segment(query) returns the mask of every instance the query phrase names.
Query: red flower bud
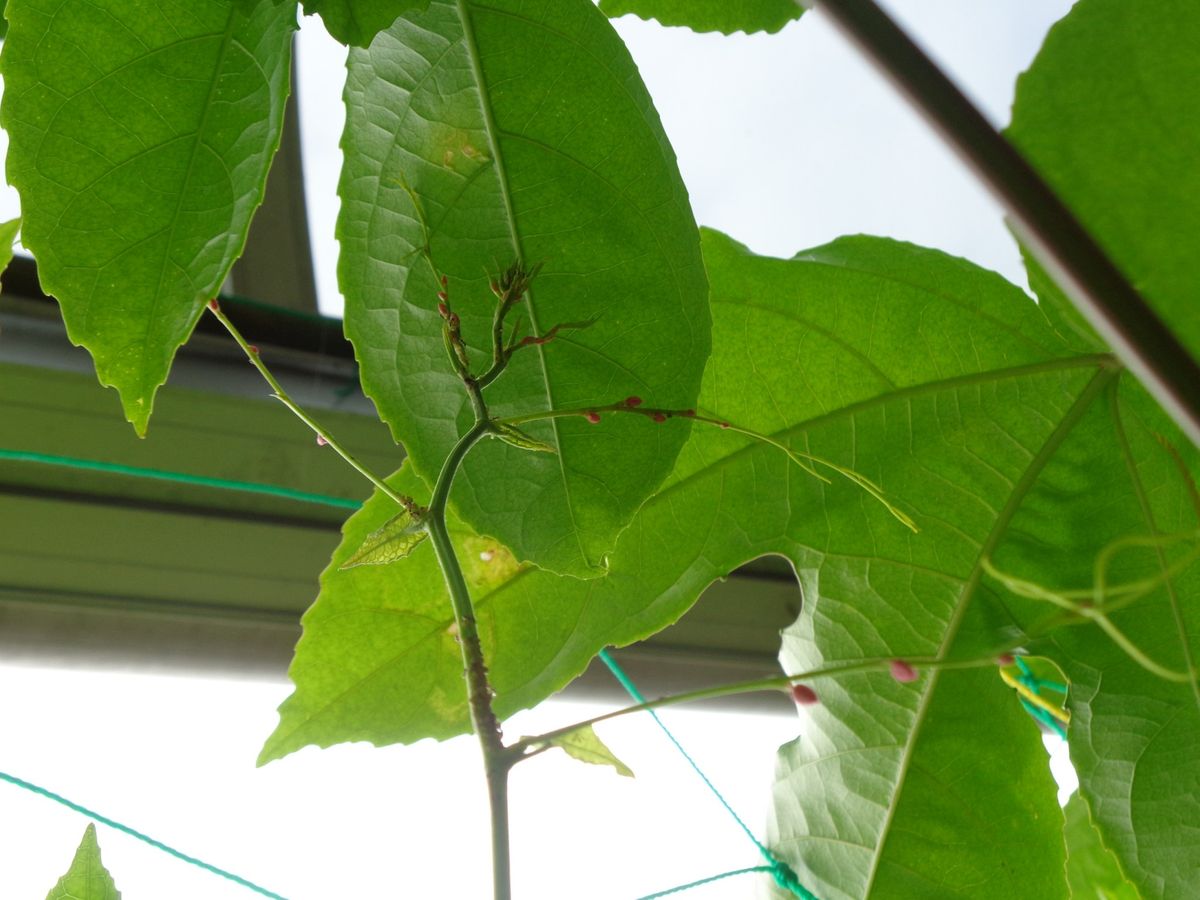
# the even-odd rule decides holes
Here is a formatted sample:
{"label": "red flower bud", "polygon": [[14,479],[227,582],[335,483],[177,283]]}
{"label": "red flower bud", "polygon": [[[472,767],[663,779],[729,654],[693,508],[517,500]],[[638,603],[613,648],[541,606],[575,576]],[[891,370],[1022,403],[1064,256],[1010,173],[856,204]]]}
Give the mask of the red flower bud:
{"label": "red flower bud", "polygon": [[448,277],[444,274],[440,276],[440,282],[443,288],[448,288]]}
{"label": "red flower bud", "polygon": [[682,414],[685,417],[694,417],[696,414],[696,410],[690,408],[683,411]]}
{"label": "red flower bud", "polygon": [[497,296],[502,296],[502,291],[499,285],[495,280],[490,283],[490,288],[493,293]]}
{"label": "red flower bud", "polygon": [[249,344],[251,345],[247,345],[247,350],[251,353],[255,355],[259,355],[259,348],[255,345]]}
{"label": "red flower bud", "polygon": [[1007,653],[999,656],[996,661],[998,666],[1005,667],[1014,665],[1015,661],[1013,654]]}
{"label": "red flower bud", "polygon": [[791,689],[792,696],[797,705],[802,706],[807,706],[819,703],[819,700],[814,690],[806,685],[800,684],[794,684]]}
{"label": "red flower bud", "polygon": [[217,297],[209,300],[208,305],[209,309],[215,312],[220,310],[219,303]]}
{"label": "red flower bud", "polygon": [[437,308],[438,312],[443,318],[448,319],[450,315],[450,311],[448,306],[443,302],[439,302]]}
{"label": "red flower bud", "polygon": [[654,421],[660,423],[666,421],[667,417],[664,413],[660,412],[654,412],[651,417]]}
{"label": "red flower bud", "polygon": [[634,408],[640,406],[643,402],[641,397],[634,395],[626,398],[624,403],[627,407]]}
{"label": "red flower bud", "polygon": [[590,424],[599,424],[601,420],[601,416],[596,411],[588,411],[585,415],[585,417]]}
{"label": "red flower bud", "polygon": [[448,295],[446,291],[439,291],[437,295],[440,301],[444,302],[448,300]]}
{"label": "red flower bud", "polygon": [[451,312],[448,318],[448,323],[452,329],[457,330],[460,326],[460,321],[459,316],[455,313]]}
{"label": "red flower bud", "polygon": [[721,422],[719,427],[723,429],[727,429],[731,427],[729,422]]}
{"label": "red flower bud", "polygon": [[918,674],[911,664],[901,659],[893,659],[889,664],[889,670],[891,675],[897,682],[904,683],[910,683],[918,679]]}

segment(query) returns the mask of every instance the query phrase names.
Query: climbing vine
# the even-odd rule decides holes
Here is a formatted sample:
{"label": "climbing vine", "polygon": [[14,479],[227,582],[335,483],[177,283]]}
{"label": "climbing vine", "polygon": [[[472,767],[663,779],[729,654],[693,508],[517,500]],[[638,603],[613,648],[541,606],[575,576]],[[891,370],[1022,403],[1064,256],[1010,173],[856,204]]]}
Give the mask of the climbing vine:
{"label": "climbing vine", "polygon": [[[0,123],[11,137],[7,175],[22,197],[21,236],[75,343],[87,348],[138,434],[147,434],[157,389],[202,314],[218,317],[282,402],[375,489],[345,525],[289,669],[295,688],[259,758],[264,764],[306,746],[364,740],[380,745],[476,733],[491,791],[495,897],[508,898],[508,770],[551,747],[622,770],[586,721],[515,741],[502,734],[503,719],[559,691],[609,646],[633,643],[677,620],[709,584],[764,553],[790,560],[804,595],[800,618],[783,633],[780,677],[632,706],[631,710],[751,689],[789,691],[797,702],[800,738],[781,749],[765,858],[781,897],[934,897],[1196,896],[1200,853],[1179,834],[1200,817],[1200,696],[1195,618],[1200,615],[1200,455],[1179,421],[1127,367],[1137,335],[1110,347],[1071,302],[1078,285],[1031,246],[1027,261],[1036,300],[997,275],[944,253],[878,237],[850,236],[782,260],[757,256],[725,234],[697,227],[667,138],[631,58],[604,15],[629,12],[702,31],[776,31],[801,14],[791,0],[552,0],[309,0],[302,5],[348,45],[338,275],[363,387],[403,450],[394,472],[371,472],[282,388],[264,357],[214,300],[240,251],[280,139],[297,0],[219,0],[149,7],[110,0],[7,0]],[[1066,203],[1194,362],[1200,347],[1194,244],[1200,233],[1200,13],[1189,0],[1078,0],[1019,83],[1008,138]],[[116,897],[90,827],[54,896]],[[1081,789],[1063,816],[1034,721],[1066,733]]]}

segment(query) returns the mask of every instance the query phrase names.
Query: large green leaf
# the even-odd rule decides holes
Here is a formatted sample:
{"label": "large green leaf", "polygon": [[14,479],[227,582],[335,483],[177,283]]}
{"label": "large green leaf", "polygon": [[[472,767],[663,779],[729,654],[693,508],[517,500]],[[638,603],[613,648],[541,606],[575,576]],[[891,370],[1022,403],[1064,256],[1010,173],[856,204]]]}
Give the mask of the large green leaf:
{"label": "large green leaf", "polygon": [[[1200,317],[1197,313],[1195,245],[1200,235],[1200,91],[1200,14],[1188,0],[1131,5],[1111,0],[1081,0],[1051,32],[1032,68],[1019,81],[1010,136],[1072,206],[1130,278],[1195,355],[1200,353]],[[1062,635],[1057,649],[1073,682],[1071,752],[1096,823],[1126,873],[1146,897],[1192,897],[1200,893],[1200,872],[1192,846],[1179,835],[1200,817],[1200,766],[1190,748],[1200,742],[1200,694],[1193,685],[1166,683],[1111,646],[1080,645],[1076,635]],[[1061,589],[1089,587],[1096,547],[1129,536],[1194,530],[1199,522],[1192,487],[1179,477],[1179,463],[1159,439],[1176,431],[1143,395],[1125,384],[1106,415],[1096,415],[1065,454],[1058,480],[1076,495],[1067,509],[1049,492],[1031,510],[1053,508],[1058,527],[1053,542],[1065,551],[1061,560],[1049,560],[1032,546],[1010,548],[1003,568],[1034,582]],[[1130,638],[1165,665],[1181,670],[1196,666],[1197,569],[1174,576],[1143,602],[1113,617]],[[1160,578],[1179,548],[1123,553],[1112,574],[1114,579]],[[1051,314],[1079,332],[1079,320],[1034,266],[1030,277]],[[1174,448],[1194,473],[1198,458],[1185,439],[1173,437]],[[1047,535],[1050,523],[1039,517],[1034,536]]]}
{"label": "large green leaf", "polygon": [[685,26],[699,32],[718,31],[727,35],[739,31],[748,32],[776,32],[801,15],[803,8],[796,0],[600,0],[599,8],[611,17],[634,14],[644,19],[654,19],[667,26]]}
{"label": "large green leaf", "polygon": [[328,32],[342,43],[360,47],[367,47],[378,33],[392,25],[399,15],[410,10],[422,10],[428,7],[429,0],[303,0],[306,14],[319,14]]}
{"label": "large green leaf", "polygon": [[101,383],[118,388],[127,418],[144,434],[157,387],[165,380],[176,348],[187,339],[207,300],[216,294],[242,248],[253,211],[261,200],[269,163],[278,144],[289,79],[290,41],[296,18],[295,2],[218,0],[189,4],[130,3],[125,0],[11,0],[6,11],[10,27],[1,58],[5,84],[0,120],[10,135],[7,175],[22,197],[24,245],[36,256],[43,288],[59,299],[70,339],[91,351]]}
{"label": "large green leaf", "polygon": [[1200,85],[1200,15],[1193,0],[1159,0],[1153,3],[1130,3],[1123,0],[1082,0],[1051,30],[1031,69],[1019,78],[1009,136],[1070,205],[1139,290],[1193,352],[1200,357],[1200,317],[1197,313],[1195,247],[1200,238]]}
{"label": "large green leaf", "polygon": [[1064,810],[1066,819],[1065,834],[1067,849],[1067,874],[1072,900],[1139,900],[1139,894],[1124,878],[1113,855],[1104,847],[1097,830],[1093,825],[1084,799],[1077,793],[1072,795]]}
{"label": "large green leaf", "polygon": [[[822,569],[822,584],[862,585],[877,540],[894,543],[898,555],[926,568],[915,571],[873,563],[878,591],[895,582],[950,607],[956,595],[939,576],[942,557],[960,558],[964,578],[995,518],[987,503],[958,503],[961,492],[947,476],[999,485],[1029,460],[1021,448],[1047,439],[1107,357],[1077,355],[1060,342],[1025,296],[995,276],[931,251],[873,239],[847,239],[792,262],[754,258],[728,239],[710,231],[704,239],[712,280],[717,350],[707,372],[701,405],[715,414],[803,447],[817,441],[826,455],[854,466],[907,505],[919,501],[924,534],[915,537],[864,492],[843,479],[823,486],[775,450],[724,430],[697,427],[666,486],[645,505],[618,542],[607,578],[582,581],[504,562],[487,586],[476,585],[476,605],[502,714],[540,702],[580,672],[603,645],[640,640],[680,616],[710,582],[764,552],[787,554],[806,573]],[[265,755],[280,755],[307,744],[367,739],[384,744],[453,735],[468,728],[459,662],[441,577],[426,547],[388,568],[336,569],[395,509],[378,494],[347,523],[341,547],[323,577],[321,596],[308,615],[291,673],[298,686]],[[910,442],[948,458],[925,464],[907,451]],[[416,477],[405,470],[399,488],[425,500]],[[497,545],[463,544],[468,561]],[[825,548],[843,546],[837,576]],[[955,409],[946,439],[938,438],[942,418]],[[1015,458],[991,463],[992,444]],[[894,648],[906,654],[928,649],[925,642]]]}
{"label": "large green leaf", "polygon": [[[427,241],[435,266],[448,276],[448,292],[479,371],[486,365],[493,305],[487,273],[521,258],[529,265],[545,263],[527,302],[514,316],[539,335],[557,324],[597,318],[593,325],[516,354],[509,370],[487,391],[492,410],[503,415],[614,402],[634,394],[659,407],[693,407],[709,345],[707,290],[695,227],[675,159],[623,43],[589,0],[528,3],[434,0],[426,13],[406,15],[365,50],[350,53],[341,197],[339,278],[346,300],[346,329],[357,350],[364,386],[423,477],[430,482],[471,414],[464,393],[445,358],[436,296],[441,287],[421,253]],[[649,421],[607,416],[597,427],[580,417],[530,425],[531,436],[557,447],[557,455],[529,453],[494,440],[474,451],[453,500],[468,522],[505,542],[520,559],[576,575],[599,575],[619,531],[669,471],[688,429],[656,429]]]}
{"label": "large green leaf", "polygon": [[47,900],[120,900],[121,895],[102,861],[94,824],[89,823],[69,869],[47,896]]}

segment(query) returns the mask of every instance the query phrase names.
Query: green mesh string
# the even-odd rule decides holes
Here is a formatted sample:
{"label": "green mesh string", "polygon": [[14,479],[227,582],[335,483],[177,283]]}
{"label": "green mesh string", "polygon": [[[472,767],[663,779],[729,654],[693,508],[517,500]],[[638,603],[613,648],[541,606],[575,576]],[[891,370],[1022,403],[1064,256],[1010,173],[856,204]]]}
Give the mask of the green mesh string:
{"label": "green mesh string", "polygon": [[[1021,673],[1017,680],[1035,694],[1040,695],[1042,689],[1050,690],[1065,696],[1069,690],[1066,685],[1059,682],[1039,678],[1021,657],[1017,655],[1015,662]],[[1045,710],[1039,707],[1022,697],[1020,701],[1023,707],[1034,719],[1047,728],[1057,734],[1060,739],[1067,740],[1067,732],[1057,720]]]}
{"label": "green mesh string", "polygon": [[[739,870],[677,887],[651,896],[657,897],[686,890],[721,878],[753,871],[765,871],[771,874],[779,887],[805,900],[818,900],[815,896],[801,885],[795,872],[761,843],[661,719],[654,710],[646,710],[666,736],[676,748],[714,796],[755,846],[769,866]],[[622,686],[637,704],[643,704],[647,701],[636,686],[607,650],[601,649],[599,657]]]}
{"label": "green mesh string", "polygon": [[279,497],[302,502],[353,510],[357,510],[362,504],[355,500],[301,491],[282,486],[222,479],[185,473],[41,453],[0,448],[0,460],[41,464],[86,471],[91,471],[233,491]]}
{"label": "green mesh string", "polygon": [[0,780],[56,802],[93,820],[130,836],[190,865],[194,866],[237,884],[259,895],[277,900],[287,900],[284,896],[271,891],[235,874],[219,868],[158,841],[128,826],[100,814],[46,789],[6,773],[0,771]]}

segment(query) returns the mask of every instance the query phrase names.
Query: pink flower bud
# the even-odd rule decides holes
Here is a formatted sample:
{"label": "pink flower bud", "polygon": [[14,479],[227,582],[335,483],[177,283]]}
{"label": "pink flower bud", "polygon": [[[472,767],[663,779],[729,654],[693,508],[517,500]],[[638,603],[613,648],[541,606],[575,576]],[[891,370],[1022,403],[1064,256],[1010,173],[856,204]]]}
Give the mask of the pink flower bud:
{"label": "pink flower bud", "polygon": [[321,434],[317,434],[316,438],[316,442],[317,446],[322,447],[327,445],[328,441]]}
{"label": "pink flower bud", "polygon": [[627,407],[634,408],[640,406],[643,402],[641,397],[634,395],[626,398],[624,403]]}
{"label": "pink flower bud", "polygon": [[791,687],[791,692],[793,699],[798,706],[808,706],[818,704],[819,700],[814,690],[806,685],[800,684],[796,684]]}
{"label": "pink flower bud", "polygon": [[911,664],[901,659],[893,659],[889,664],[889,671],[891,675],[897,682],[904,683],[910,683],[918,679],[918,674]]}
{"label": "pink flower bud", "polygon": [[588,411],[585,415],[585,417],[590,424],[599,424],[601,420],[601,416],[596,411]]}

